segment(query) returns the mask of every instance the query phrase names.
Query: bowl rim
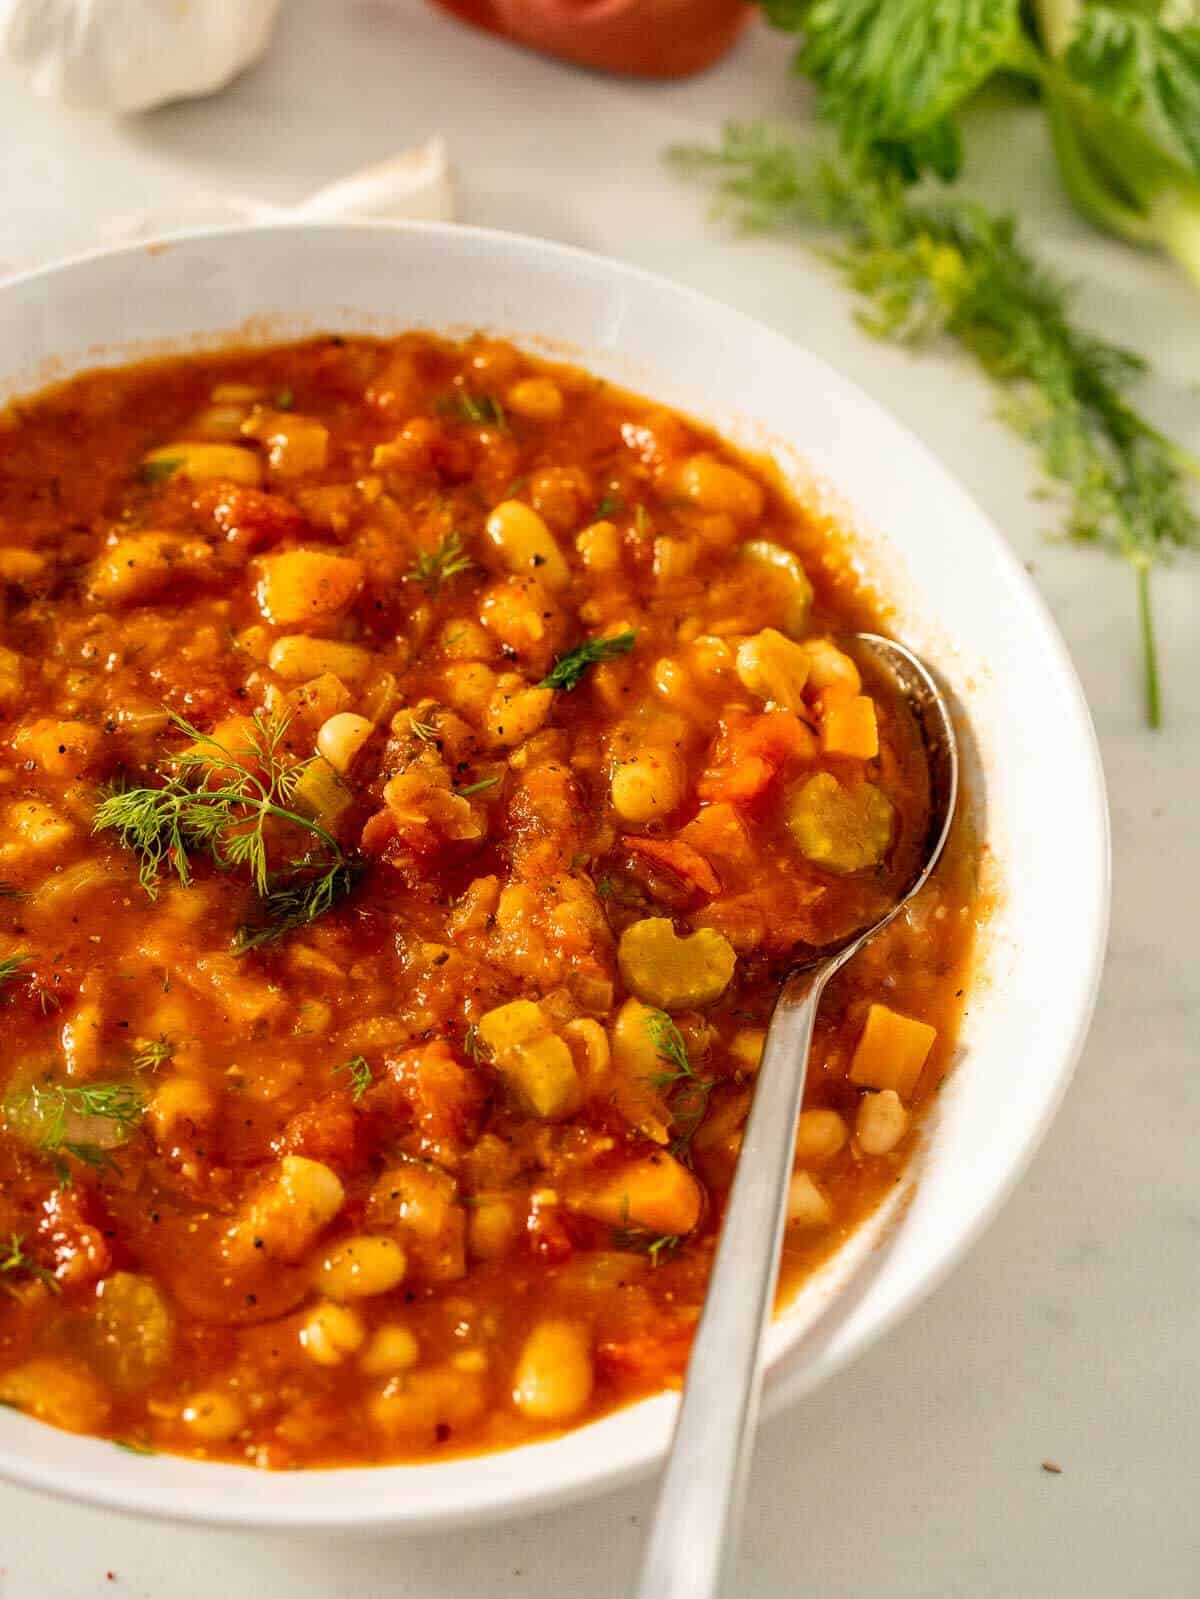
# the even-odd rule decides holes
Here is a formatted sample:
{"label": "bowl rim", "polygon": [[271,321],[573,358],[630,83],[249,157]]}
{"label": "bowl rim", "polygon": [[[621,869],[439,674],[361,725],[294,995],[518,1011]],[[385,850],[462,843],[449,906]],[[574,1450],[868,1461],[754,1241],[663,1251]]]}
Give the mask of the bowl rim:
{"label": "bowl rim", "polygon": [[[688,303],[694,312],[801,354],[812,370],[888,425],[945,498],[965,510],[1057,670],[1086,753],[1077,775],[1087,807],[1093,893],[1086,963],[1067,1010],[1070,1026],[1036,1118],[1012,1147],[1008,1162],[949,1242],[870,1325],[858,1329],[818,1363],[788,1365],[787,1353],[766,1375],[762,1415],[774,1415],[853,1361],[937,1289],[988,1227],[1027,1169],[1052,1123],[1083,1049],[1102,978],[1111,911],[1111,822],[1098,739],[1081,683],[1050,609],[994,521],[923,440],[866,389],[793,337],[692,286],[616,258],[537,236],[465,224],[371,219],[230,224],[185,228],[122,244],[85,250],[0,280],[0,306],[11,293],[112,259],[160,253],[171,247],[222,245],[285,231],[300,240],[350,232],[391,240],[423,235],[521,254],[532,250],[554,266],[601,272]],[[516,1518],[595,1496],[648,1477],[664,1460],[679,1397],[666,1392],[624,1408],[654,1412],[655,1421],[622,1457],[567,1472],[549,1486],[526,1487],[511,1465],[528,1450],[553,1451],[558,1437],[508,1450],[439,1462],[325,1469],[278,1475],[277,1481],[327,1484],[327,1498],[302,1494],[268,1503],[237,1504],[236,1492],[188,1494],[165,1490],[148,1471],[144,1483],[104,1469],[109,1440],[59,1434],[80,1447],[78,1461],[34,1459],[0,1437],[0,1478],[82,1504],[178,1523],[298,1532],[431,1531]],[[487,1488],[467,1503],[406,1506],[401,1495],[388,1506],[360,1503],[337,1488],[353,1471],[366,1471],[381,1480],[413,1472],[447,1472],[467,1464],[487,1468]],[[233,1490],[254,1468],[162,1456],[180,1466],[228,1474]],[[72,350],[66,376],[88,369]],[[564,1435],[575,1438],[609,1417]],[[19,1418],[41,1432],[45,1423]]]}

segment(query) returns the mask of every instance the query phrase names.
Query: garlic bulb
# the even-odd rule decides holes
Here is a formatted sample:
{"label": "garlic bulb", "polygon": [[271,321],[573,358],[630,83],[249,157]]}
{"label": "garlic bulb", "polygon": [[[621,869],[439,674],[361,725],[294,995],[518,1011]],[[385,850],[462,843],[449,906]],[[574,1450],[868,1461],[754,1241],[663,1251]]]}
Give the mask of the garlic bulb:
{"label": "garlic bulb", "polygon": [[209,93],[221,88],[266,51],[281,0],[0,0],[0,57],[25,69],[34,92],[80,109],[109,112],[136,112],[179,98]]}
{"label": "garlic bulb", "polygon": [[352,216],[447,221],[455,219],[455,197],[453,177],[444,139],[436,137],[322,188],[292,209],[292,216],[299,221]]}

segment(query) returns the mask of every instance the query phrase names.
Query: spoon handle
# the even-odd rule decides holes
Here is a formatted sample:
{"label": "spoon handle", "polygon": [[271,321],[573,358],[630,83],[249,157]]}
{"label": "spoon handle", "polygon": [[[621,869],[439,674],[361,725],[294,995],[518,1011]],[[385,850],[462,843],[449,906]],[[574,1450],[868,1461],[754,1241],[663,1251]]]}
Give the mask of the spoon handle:
{"label": "spoon handle", "polygon": [[752,1105],[699,1326],[693,1346],[673,1442],[635,1599],[715,1599],[735,1550],[762,1382],[760,1344],[773,1308],[799,1113],[817,1007],[833,962],[790,976],[781,990],[767,1034]]}

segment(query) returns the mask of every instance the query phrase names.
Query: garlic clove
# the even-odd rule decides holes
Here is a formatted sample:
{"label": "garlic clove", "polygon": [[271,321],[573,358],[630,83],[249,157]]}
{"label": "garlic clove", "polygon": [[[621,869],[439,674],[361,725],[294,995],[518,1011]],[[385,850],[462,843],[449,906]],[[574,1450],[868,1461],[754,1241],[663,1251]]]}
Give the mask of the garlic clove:
{"label": "garlic clove", "polygon": [[382,162],[352,174],[317,191],[290,211],[291,217],[298,220],[353,217],[372,217],[453,221],[456,209],[453,174],[444,139],[436,137],[403,151]]}
{"label": "garlic clove", "polygon": [[166,5],[160,0],[0,0],[0,57],[23,69],[34,92],[83,110],[117,113],[141,112],[172,100],[210,93],[220,89],[264,54],[271,37],[281,0],[216,0]]}

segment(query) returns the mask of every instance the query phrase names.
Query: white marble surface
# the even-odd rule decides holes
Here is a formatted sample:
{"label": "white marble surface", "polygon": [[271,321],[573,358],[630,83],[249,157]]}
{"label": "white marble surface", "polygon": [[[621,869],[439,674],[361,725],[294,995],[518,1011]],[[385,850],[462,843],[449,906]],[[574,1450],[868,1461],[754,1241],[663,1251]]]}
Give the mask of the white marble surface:
{"label": "white marble surface", "polygon": [[[1028,561],[1066,636],[1097,718],[1111,790],[1117,872],[1111,954],[1096,1021],[1074,1087],[1028,1176],[983,1241],[937,1295],[841,1379],[762,1431],[737,1592],[748,1599],[971,1596],[975,1599],[1174,1599],[1200,1591],[1200,1378],[1200,962],[1193,915],[1200,875],[1195,793],[1200,785],[1200,571],[1183,565],[1156,583],[1169,726],[1154,736],[1142,727],[1131,582],[1117,562],[1048,544],[1027,455],[989,417],[990,393],[954,358],[913,360],[860,335],[837,286],[790,246],[722,240],[705,222],[702,203],[662,173],[657,154],[668,141],[707,136],[723,116],[803,111],[802,92],[785,78],[786,44],[755,30],[726,64],[701,81],[659,88],[615,83],[559,68],[457,28],[417,4],[292,0],[267,65],[222,97],[117,126],[56,114],[0,71],[0,261],[14,264],[104,241],[115,217],[179,207],[181,192],[227,188],[280,202],[439,129],[447,134],[462,175],[465,219],[578,243],[659,269],[742,306],[806,342],[903,416],[965,481]],[[0,1486],[0,1599],[76,1599],[111,1593],[158,1599],[319,1599],[617,1599],[629,1590],[650,1497],[636,1490],[530,1522],[433,1539],[319,1544],[135,1524]],[[1200,449],[1200,302],[1165,265],[1097,239],[1059,203],[1035,118],[998,112],[991,161],[973,174],[979,193],[1025,210],[1040,249],[1081,284],[1080,315],[1152,356],[1159,376],[1147,399],[1162,422]]]}

